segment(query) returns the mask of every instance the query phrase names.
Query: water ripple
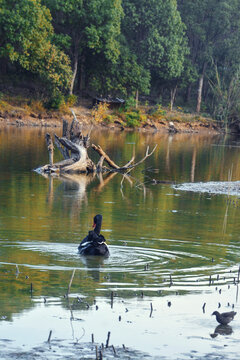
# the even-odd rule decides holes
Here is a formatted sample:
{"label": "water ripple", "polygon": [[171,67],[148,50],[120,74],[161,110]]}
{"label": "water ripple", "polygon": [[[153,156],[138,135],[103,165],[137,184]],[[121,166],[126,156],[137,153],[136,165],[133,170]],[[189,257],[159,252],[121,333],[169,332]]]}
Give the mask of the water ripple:
{"label": "water ripple", "polygon": [[[235,262],[225,259],[216,261],[206,254],[202,255],[198,253],[198,249],[199,243],[188,246],[188,243],[181,240],[169,240],[171,247],[166,249],[167,239],[154,239],[165,246],[165,249],[159,249],[125,245],[109,245],[111,255],[109,258],[89,257],[81,257],[77,251],[77,245],[74,243],[57,243],[33,241],[23,242],[17,241],[14,246],[21,251],[34,252],[38,252],[41,257],[41,263],[34,262],[18,263],[19,266],[46,271],[71,271],[74,269],[84,272],[91,277],[91,272],[105,273],[104,279],[101,284],[123,289],[127,288],[133,290],[145,288],[146,289],[156,289],[164,287],[174,286],[174,288],[194,288],[208,286],[212,282],[220,284],[228,284],[236,282],[238,274],[238,268],[234,264]],[[237,257],[240,255],[237,246],[233,245],[228,245],[228,257],[232,254]],[[15,266],[14,261],[8,262],[4,259],[0,259],[0,264]],[[205,246],[206,252],[209,249],[214,248],[215,244],[206,243]],[[9,247],[8,243],[1,240],[1,247]],[[28,255],[24,257],[28,260]],[[220,244],[219,247],[224,246]]]}

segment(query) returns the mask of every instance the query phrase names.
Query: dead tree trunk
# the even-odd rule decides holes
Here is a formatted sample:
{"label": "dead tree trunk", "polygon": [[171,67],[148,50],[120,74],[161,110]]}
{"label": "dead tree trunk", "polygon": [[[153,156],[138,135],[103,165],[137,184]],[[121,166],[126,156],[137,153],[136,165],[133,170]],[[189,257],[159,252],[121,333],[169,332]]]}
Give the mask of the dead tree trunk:
{"label": "dead tree trunk", "polygon": [[176,97],[177,87],[177,86],[176,84],[174,88],[171,88],[170,93],[170,111],[174,110],[173,109],[174,102]]}
{"label": "dead tree trunk", "polygon": [[201,108],[202,96],[203,83],[205,75],[206,67],[207,67],[207,63],[204,63],[203,68],[202,74],[201,75],[199,79],[198,90],[197,102],[196,111],[198,113],[200,113]]}
{"label": "dead tree trunk", "polygon": [[84,136],[82,135],[81,128],[80,124],[74,119],[70,125],[65,121],[63,121],[63,137],[58,137],[55,133],[55,143],[57,147],[60,151],[65,160],[57,163],[53,163],[53,145],[51,137],[48,133],[46,136],[46,139],[48,147],[49,157],[50,160],[48,165],[46,165],[38,169],[37,168],[38,172],[49,173],[90,173],[95,172],[96,166],[88,156],[87,149],[89,145],[89,135]]}
{"label": "dead tree trunk", "polygon": [[[53,173],[61,175],[72,173],[83,173],[90,174],[88,173],[115,172],[128,172],[141,163],[155,151],[156,145],[150,154],[148,146],[145,156],[142,159],[135,163],[134,164],[135,157],[135,153],[129,162],[123,166],[118,166],[104,151],[99,145],[97,146],[92,143],[92,147],[100,156],[100,160],[96,166],[88,156],[87,149],[89,146],[90,133],[84,136],[81,131],[81,127],[73,111],[74,119],[70,125],[65,121],[63,121],[62,137],[58,137],[55,133],[55,144],[65,159],[57,163],[53,163],[53,151],[54,149],[52,140],[50,135],[46,133],[46,139],[49,155],[49,164],[48,164],[35,170],[42,174],[49,174]],[[110,168],[102,165],[105,160]]]}
{"label": "dead tree trunk", "polygon": [[74,85],[78,69],[78,65],[79,49],[79,40],[78,38],[75,42],[74,46],[73,63],[73,72],[70,86],[69,93],[71,96],[73,93]]}
{"label": "dead tree trunk", "polygon": [[46,137],[46,141],[49,154],[49,165],[52,166],[53,164],[53,156],[54,148],[52,140],[50,135],[47,132]]}

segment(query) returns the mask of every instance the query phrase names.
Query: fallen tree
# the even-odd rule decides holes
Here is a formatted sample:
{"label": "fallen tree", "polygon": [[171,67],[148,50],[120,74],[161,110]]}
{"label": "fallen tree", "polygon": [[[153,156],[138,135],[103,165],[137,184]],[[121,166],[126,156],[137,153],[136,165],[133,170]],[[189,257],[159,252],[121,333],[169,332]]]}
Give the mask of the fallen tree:
{"label": "fallen tree", "polygon": [[[64,120],[63,119],[62,137],[58,137],[55,133],[54,138],[55,144],[63,156],[64,160],[54,163],[53,159],[54,151],[54,146],[52,138],[50,134],[46,134],[46,140],[49,156],[49,164],[43,166],[35,170],[43,174],[59,174],[59,175],[75,173],[86,173],[119,172],[124,173],[128,172],[146,160],[155,151],[157,144],[150,153],[149,151],[149,147],[147,147],[145,156],[139,161],[135,162],[135,153],[132,157],[124,166],[117,165],[105,152],[100,145],[97,146],[92,143],[91,148],[99,154],[100,158],[97,164],[96,164],[89,158],[87,150],[90,143],[90,133],[85,136],[82,133],[81,125],[77,120],[73,111],[74,118],[71,124]],[[108,166],[103,166],[105,160]]]}

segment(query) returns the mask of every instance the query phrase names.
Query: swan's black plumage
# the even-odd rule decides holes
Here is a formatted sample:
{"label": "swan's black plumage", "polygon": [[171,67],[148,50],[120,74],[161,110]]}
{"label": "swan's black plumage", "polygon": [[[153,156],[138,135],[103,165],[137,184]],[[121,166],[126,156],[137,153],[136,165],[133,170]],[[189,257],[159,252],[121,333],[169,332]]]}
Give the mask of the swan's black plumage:
{"label": "swan's black plumage", "polygon": [[104,237],[100,234],[102,221],[102,215],[99,214],[94,217],[94,223],[93,225],[94,229],[93,231],[89,231],[88,235],[83,239],[78,248],[79,253],[82,255],[86,255],[109,256],[109,250],[106,244],[106,241]]}

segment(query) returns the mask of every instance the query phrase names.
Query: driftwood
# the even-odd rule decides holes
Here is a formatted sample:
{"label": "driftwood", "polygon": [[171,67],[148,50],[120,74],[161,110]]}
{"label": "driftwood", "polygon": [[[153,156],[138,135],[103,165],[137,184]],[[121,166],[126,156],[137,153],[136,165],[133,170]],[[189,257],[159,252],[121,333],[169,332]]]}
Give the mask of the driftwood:
{"label": "driftwood", "polygon": [[92,147],[103,159],[104,160],[108,163],[110,167],[115,169],[119,169],[119,166],[114,163],[109,157],[102,149],[100,145],[96,146],[97,145],[92,144]]}
{"label": "driftwood", "polygon": [[[119,172],[125,173],[130,171],[151,156],[155,150],[157,145],[156,145],[150,153],[148,146],[145,155],[139,162],[135,162],[135,153],[132,157],[124,166],[117,165],[105,152],[100,145],[97,146],[93,144],[90,146],[99,154],[100,158],[96,166],[89,157],[87,150],[89,146],[90,137],[90,133],[85,136],[82,133],[81,125],[77,120],[75,113],[72,110],[74,118],[70,125],[63,119],[62,137],[58,137],[55,133],[54,140],[56,147],[61,153],[64,159],[62,161],[55,163],[53,161],[54,148],[52,139],[50,134],[46,134],[46,140],[50,163],[35,170],[42,174],[52,174],[61,175],[75,173],[86,173]],[[103,166],[104,160],[109,167]]]}
{"label": "driftwood", "polygon": [[146,158],[147,158],[152,155],[155,150],[157,146],[156,144],[155,146],[151,152],[150,154],[149,151],[149,145],[147,148],[145,156],[139,161],[135,163],[134,164],[135,156],[134,154],[132,158],[127,164],[121,167],[115,164],[109,157],[102,149],[99,145],[97,146],[93,144],[92,143],[92,148],[99,153],[100,156],[104,158],[111,168],[112,169],[108,169],[104,168],[108,171],[113,172],[123,172],[131,170],[146,160]]}
{"label": "driftwood", "polygon": [[49,154],[49,163],[51,167],[53,164],[53,154],[54,148],[52,140],[50,135],[48,134],[46,134],[46,141]]}

